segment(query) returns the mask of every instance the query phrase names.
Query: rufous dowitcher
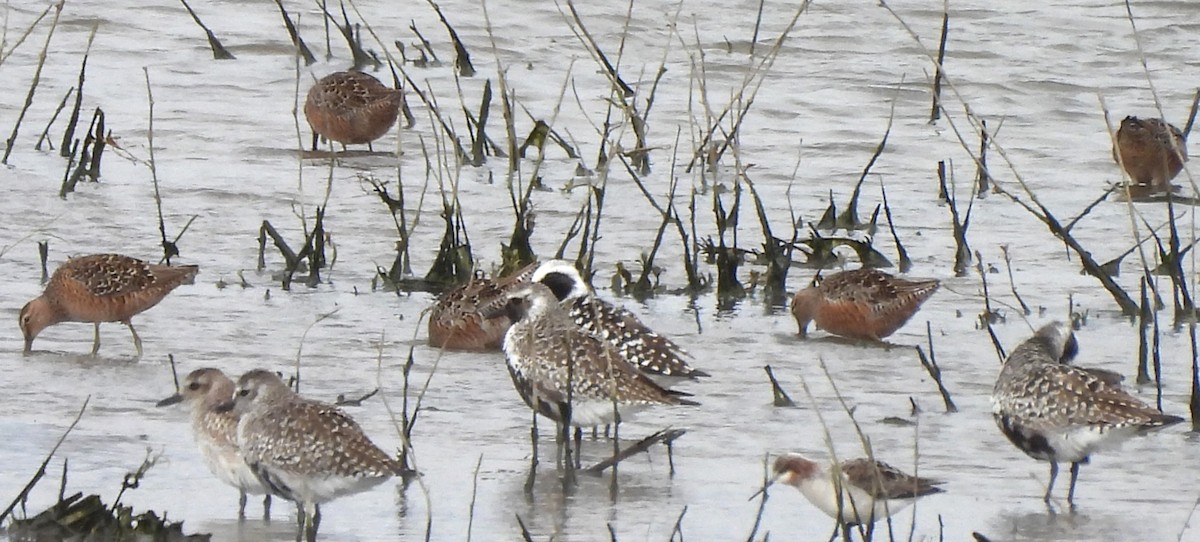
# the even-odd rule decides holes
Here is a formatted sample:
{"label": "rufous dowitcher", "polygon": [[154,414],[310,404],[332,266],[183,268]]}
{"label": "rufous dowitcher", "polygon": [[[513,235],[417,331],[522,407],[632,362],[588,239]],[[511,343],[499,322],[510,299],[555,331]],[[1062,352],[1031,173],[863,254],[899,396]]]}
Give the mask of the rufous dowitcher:
{"label": "rufous dowitcher", "polygon": [[188,374],[177,393],[156,403],[161,407],[182,403],[190,412],[193,437],[209,470],[221,481],[239,490],[239,519],[244,518],[247,494],[265,495],[263,503],[264,518],[269,517],[271,497],[267,489],[243,459],[237,441],[238,416],[233,411],[217,412],[217,406],[230,400],[235,390],[235,383],[217,368],[200,368]]}
{"label": "rufous dowitcher", "polygon": [[380,484],[393,476],[405,474],[401,464],[376,446],[364,433],[355,421],[335,406],[301,397],[290,389],[275,373],[259,369],[247,372],[239,378],[232,400],[218,406],[218,411],[231,411],[240,416],[237,433],[237,442],[244,460],[272,493],[296,502],[299,513],[299,535],[310,541],[315,540],[320,521],[319,505],[342,496],[362,492]]}
{"label": "rufous dowitcher", "polygon": [[582,329],[613,346],[623,360],[635,366],[652,378],[665,377],[694,378],[708,376],[705,372],[695,369],[689,365],[687,352],[669,339],[657,333],[645,325],[631,312],[597,297],[574,265],[566,260],[550,260],[540,264],[529,280],[546,285],[567,310],[570,320]]}
{"label": "rufous dowitcher", "polygon": [[775,475],[771,483],[780,482],[796,487],[807,500],[823,512],[836,520],[841,528],[870,524],[890,516],[924,496],[945,491],[939,487],[942,481],[909,475],[885,463],[864,458],[847,460],[837,465],[816,462],[796,453],[788,453],[777,457],[773,468]]}
{"label": "rufous dowitcher", "polygon": [[356,144],[368,144],[386,134],[395,124],[403,98],[400,90],[388,87],[371,75],[356,71],[342,71],[330,74],[317,81],[308,92],[304,108],[305,115],[313,131],[313,150],[317,150],[317,135],[344,145]]}
{"label": "rufous dowitcher", "polygon": [[1129,175],[1135,185],[1142,185],[1156,191],[1170,191],[1170,182],[1183,168],[1183,162],[1187,160],[1186,139],[1183,133],[1174,126],[1156,118],[1140,118],[1128,115],[1121,123],[1116,135],[1116,145],[1113,151],[1113,156]]}
{"label": "rufous dowitcher", "polygon": [[478,351],[489,351],[500,350],[505,333],[511,324],[507,317],[485,318],[484,313],[491,313],[508,301],[506,294],[515,286],[527,282],[537,264],[532,264],[510,275],[496,279],[490,279],[479,273],[465,284],[443,293],[431,309],[428,324],[429,341],[432,346],[455,350]]}
{"label": "rufous dowitcher", "polygon": [[615,422],[614,405],[619,409],[621,419],[638,410],[653,405],[696,405],[684,393],[664,389],[623,358],[617,349],[576,325],[548,287],[541,283],[535,282],[514,289],[510,294],[508,302],[502,309],[513,322],[505,337],[504,346],[509,372],[516,389],[525,403],[533,410],[561,424],[569,413],[570,425],[585,427],[609,424]]}
{"label": "rufous dowitcher", "polygon": [[936,292],[940,284],[937,279],[906,280],[872,268],[864,268],[835,273],[825,278],[817,285],[805,288],[796,293],[792,301],[791,311],[797,321],[800,336],[806,336],[808,324],[813,321],[817,327],[835,335],[862,340],[879,341],[893,333],[907,322],[927,299]]}
{"label": "rufous dowitcher", "polygon": [[1050,463],[1050,480],[1043,500],[1049,504],[1059,462],[1071,462],[1071,477],[1067,501],[1071,506],[1080,465],[1087,462],[1092,453],[1115,446],[1135,436],[1183,421],[1181,417],[1166,415],[1144,403],[1121,388],[1121,375],[1110,371],[1076,367],[1069,364],[1078,352],[1078,344],[1070,327],[1062,322],[1053,322],[1044,326],[1010,353],[1005,361],[994,388],[992,398],[994,418],[1006,437],[1016,446],[1032,458]]}
{"label": "rufous dowitcher", "polygon": [[95,332],[92,354],[96,355],[100,346],[99,324],[103,322],[122,322],[131,331],[138,358],[143,354],[142,342],[131,322],[132,317],[156,305],[169,293],[180,285],[192,283],[198,270],[196,265],[180,266],[157,265],[126,256],[115,254],[99,254],[72,258],[59,266],[50,279],[41,296],[27,303],[20,311],[19,325],[24,337],[24,353],[30,353],[34,339],[47,327],[63,322],[87,322],[95,324]]}

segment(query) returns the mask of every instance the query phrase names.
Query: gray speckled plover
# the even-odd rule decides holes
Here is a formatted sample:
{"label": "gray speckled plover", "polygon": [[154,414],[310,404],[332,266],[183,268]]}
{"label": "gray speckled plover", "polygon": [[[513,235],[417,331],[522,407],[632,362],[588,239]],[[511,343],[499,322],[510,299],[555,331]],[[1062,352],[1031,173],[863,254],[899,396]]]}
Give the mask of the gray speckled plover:
{"label": "gray speckled plover", "polygon": [[879,341],[895,332],[913,316],[924,302],[936,292],[940,284],[937,279],[907,280],[870,268],[864,268],[836,273],[824,278],[818,285],[805,288],[795,294],[791,309],[801,336],[806,336],[808,324],[814,321],[816,326],[832,334],[860,340]]}
{"label": "gray speckled plover", "polygon": [[777,458],[774,465],[775,478],[771,482],[781,482],[796,487],[810,503],[837,521],[843,528],[858,525],[867,525],[891,516],[920,497],[945,491],[939,487],[942,481],[909,475],[885,463],[866,459],[843,460],[838,466],[814,462],[797,453],[788,453]]}
{"label": "gray speckled plover", "polygon": [[245,461],[272,493],[296,502],[299,510],[300,534],[310,541],[315,540],[320,521],[319,505],[341,496],[362,492],[404,472],[401,464],[373,444],[356,422],[335,406],[302,397],[295,393],[274,373],[264,370],[251,370],[239,378],[232,400],[218,408],[231,410],[241,416],[237,431],[238,443]]}
{"label": "gray speckled plover", "polygon": [[236,385],[221,370],[214,368],[200,368],[188,374],[178,392],[156,404],[160,407],[181,403],[190,411],[191,425],[194,439],[209,470],[221,481],[239,490],[239,519],[244,518],[247,494],[265,495],[263,503],[264,518],[269,517],[271,497],[267,489],[243,459],[236,442],[238,417],[234,412],[217,412],[216,407],[232,397]]}
{"label": "gray speckled plover", "polygon": [[571,320],[582,329],[613,346],[622,359],[635,366],[651,377],[671,377],[694,378],[708,376],[705,372],[692,368],[688,363],[688,354],[678,345],[647,327],[630,311],[613,305],[595,296],[587,283],[573,264],[564,260],[548,260],[537,267],[530,280],[546,285],[567,310]]}
{"label": "gray speckled plover", "polygon": [[995,385],[992,398],[994,417],[999,427],[1013,444],[1034,459],[1050,462],[1050,479],[1043,499],[1049,504],[1059,462],[1071,462],[1071,476],[1067,502],[1072,505],[1075,486],[1080,466],[1087,462],[1092,453],[1116,446],[1132,437],[1183,421],[1180,417],[1163,414],[1120,388],[1121,375],[1110,371],[1077,367],[1069,364],[1078,352],[1078,344],[1070,327],[1062,322],[1053,322],[1044,326],[1010,353],[1005,362]]}
{"label": "gray speckled plover", "polygon": [[668,390],[658,385],[623,357],[617,348],[588,332],[573,321],[568,312],[546,285],[535,282],[513,289],[502,311],[514,322],[506,334],[504,343],[507,365],[515,387],[526,404],[538,413],[561,423],[569,416],[571,425],[583,427],[614,423],[614,402],[622,417],[650,405],[695,405],[684,393]]}
{"label": "gray speckled plover", "polygon": [[132,317],[154,306],[178,286],[191,283],[198,271],[198,266],[177,266],[157,265],[119,254],[99,254],[71,258],[56,269],[41,295],[24,306],[19,313],[19,325],[24,337],[24,353],[30,353],[34,339],[47,327],[63,322],[93,322],[95,330],[92,354],[96,354],[100,347],[99,324],[103,322],[120,322],[125,324],[131,332],[138,358],[143,354],[142,342],[131,322]]}

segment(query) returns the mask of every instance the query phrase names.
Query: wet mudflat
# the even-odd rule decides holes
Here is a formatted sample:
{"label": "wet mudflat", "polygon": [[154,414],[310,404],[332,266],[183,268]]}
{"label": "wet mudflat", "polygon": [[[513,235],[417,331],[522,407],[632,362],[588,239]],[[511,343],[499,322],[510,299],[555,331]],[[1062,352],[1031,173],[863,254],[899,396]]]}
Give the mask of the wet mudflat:
{"label": "wet mudflat", "polygon": [[[410,96],[417,123],[376,142],[375,153],[353,153],[334,160],[307,157],[308,127],[292,113],[314,78],[349,66],[349,52],[336,34],[328,61],[319,8],[285,2],[319,62],[299,69],[276,5],[269,2],[216,2],[193,6],[237,59],[215,62],[201,31],[177,2],[68,2],[51,42],[38,92],[0,179],[4,192],[0,226],[3,313],[11,324],[0,326],[0,498],[14,497],[90,395],[89,410],[58,453],[70,460],[69,488],[112,497],[149,451],[163,456],[125,503],[162,511],[217,540],[291,540],[294,510],[278,501],[272,522],[236,521],[236,494],[206,471],[192,442],[185,413],[152,405],[173,392],[166,356],[173,354],[183,372],[209,365],[237,374],[257,366],[287,370],[300,358],[303,394],[330,401],[379,388],[393,410],[401,404],[401,367],[414,346],[413,386],[429,385],[412,441],[423,486],[391,484],[323,506],[322,536],[329,540],[421,539],[429,522],[436,540],[476,540],[517,540],[519,516],[537,540],[637,540],[669,540],[678,519],[688,540],[744,539],[754,525],[764,454],[792,450],[824,455],[822,414],[840,455],[861,456],[859,441],[821,366],[822,361],[882,460],[912,471],[917,451],[921,475],[946,479],[946,491],[915,506],[916,539],[964,540],[977,530],[996,540],[1194,540],[1200,533],[1186,527],[1197,493],[1197,445],[1182,425],[1097,456],[1081,471],[1077,513],[1050,514],[1041,501],[1047,469],[1010,446],[991,419],[988,395],[1000,366],[987,333],[978,328],[984,302],[978,273],[955,277],[950,211],[938,198],[937,162],[947,162],[961,212],[969,203],[977,168],[950,124],[978,152],[963,105],[985,120],[1004,152],[988,151],[993,181],[1018,194],[1017,173],[1045,206],[1066,222],[1119,179],[1100,99],[1116,124],[1125,114],[1156,115],[1128,16],[1121,5],[968,2],[952,6],[945,67],[955,92],[944,90],[948,118],[929,125],[931,63],[920,47],[936,50],[942,15],[937,2],[899,2],[892,6],[921,39],[921,45],[877,2],[816,3],[797,19],[739,128],[737,160],[758,191],[778,237],[790,234],[790,212],[815,223],[833,197],[842,208],[896,109],[888,143],[863,188],[860,214],[868,218],[885,185],[898,235],[913,261],[911,276],[942,278],[944,287],[886,349],[832,340],[819,331],[800,342],[790,313],[753,293],[737,303],[720,303],[711,290],[692,297],[664,292],[641,303],[608,290],[618,262],[637,272],[662,219],[619,164],[609,173],[595,264],[597,289],[689,349],[712,378],[682,385],[702,406],[649,410],[620,428],[626,440],[669,426],[689,429],[674,447],[675,476],[662,449],[622,462],[615,499],[606,478],[581,477],[576,491],[566,495],[551,463],[543,462],[529,493],[528,411],[514,393],[500,354],[442,353],[425,345],[422,313],[435,296],[375,289],[376,269],[391,267],[398,239],[392,216],[365,177],[404,185],[408,217],[421,216],[409,242],[413,270],[421,276],[431,265],[443,232],[438,182],[456,185],[477,262],[490,270],[513,229],[507,159],[492,157],[483,167],[457,167],[426,107]],[[496,47],[493,51],[479,2],[439,3],[470,51],[478,74],[455,83],[452,46],[428,5],[360,2],[361,16],[385,42],[415,43],[410,21],[431,41],[443,65],[404,68],[464,135],[462,107],[475,111],[499,61],[517,101],[580,149],[578,161],[552,143],[538,172],[547,190],[533,191],[534,250],[552,257],[599,177],[576,174],[579,164],[595,171],[610,86],[562,11],[545,2],[487,2]],[[695,188],[698,238],[715,237],[713,197],[730,207],[739,170],[731,150],[716,168],[684,168],[708,127],[726,106],[793,16],[796,6],[767,2],[755,43],[756,2],[637,2],[628,21],[626,4],[576,5],[580,18],[612,60],[626,35],[619,71],[644,101],[665,58],[648,123],[649,191],[663,203],[677,178],[677,207],[688,222],[687,199]],[[1002,194],[989,194],[974,201],[968,238],[986,270],[1001,342],[1010,349],[1043,322],[1084,314],[1079,363],[1123,372],[1133,387],[1139,330],[1046,227]],[[69,255],[111,251],[157,260],[161,247],[149,168],[147,72],[154,95],[154,152],[169,237],[198,216],[181,239],[179,263],[200,264],[200,277],[136,319],[147,353],[135,362],[128,332],[117,324],[103,326],[101,356],[90,358],[91,326],[66,323],[43,332],[32,356],[22,357],[16,311],[42,289],[36,241],[49,241],[52,266]],[[1168,119],[1182,127],[1194,92],[1200,5],[1180,0],[1132,6],[1149,72]],[[77,73],[93,25],[83,111],[102,107],[114,139],[132,158],[107,150],[101,180],[58,198],[66,160],[32,146]],[[279,286],[282,259],[268,247],[266,270],[257,271],[259,226],[267,219],[296,245],[329,189],[324,225],[337,257],[317,288]],[[1146,227],[1167,221],[1166,205],[1111,200],[1080,221],[1071,232],[1103,263],[1129,248]],[[824,539],[833,523],[789,487],[773,488],[759,531],[780,539]],[[21,109],[48,26],[42,25],[0,67],[0,131],[7,136]],[[1192,378],[1188,333],[1170,330],[1170,308],[1162,312],[1163,408],[1185,416]],[[379,396],[347,410],[385,450],[400,442]],[[928,320],[939,365],[960,412],[944,415],[940,395],[910,346],[924,344]],[[670,230],[656,260],[665,291],[686,286],[678,235]],[[45,6],[7,5],[5,54]],[[738,246],[757,249],[763,238],[747,193],[743,193]],[[770,364],[800,407],[775,409],[762,365]],[[1142,263],[1128,256],[1117,282],[1136,297]],[[1015,288],[1034,311],[1025,323],[1009,285],[1001,246],[1008,246]],[[31,495],[30,511],[54,502],[57,480],[47,480]],[[611,443],[585,440],[584,463],[607,457]],[[1195,236],[1192,209],[1175,210],[1185,244]],[[815,271],[795,266],[789,274],[789,291],[805,285]],[[505,142],[502,116],[494,103],[488,135]],[[893,519],[898,538],[907,538],[913,516],[908,510]],[[885,226],[874,245],[894,261],[897,255]],[[516,137],[524,139],[535,123],[518,109]],[[422,145],[434,153],[442,160],[428,176]],[[526,184],[533,170],[531,153],[515,177]],[[636,144],[626,126],[624,150]],[[1138,394],[1153,402],[1153,385]]]}

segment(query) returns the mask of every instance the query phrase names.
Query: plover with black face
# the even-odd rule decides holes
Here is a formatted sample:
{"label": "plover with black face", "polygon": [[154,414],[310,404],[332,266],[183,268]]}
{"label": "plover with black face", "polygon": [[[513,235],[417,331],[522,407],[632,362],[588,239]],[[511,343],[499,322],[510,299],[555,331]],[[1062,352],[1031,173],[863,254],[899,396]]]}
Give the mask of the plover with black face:
{"label": "plover with black face", "polygon": [[335,406],[301,397],[290,389],[274,372],[253,369],[239,378],[232,400],[220,405],[219,410],[230,410],[240,416],[237,443],[244,459],[265,486],[274,494],[296,502],[299,512],[300,535],[310,541],[315,540],[320,521],[319,505],[339,497],[365,491],[382,483],[393,476],[405,474],[401,464],[377,447],[363,432],[355,421]]}
{"label": "plover with black face", "polygon": [[777,458],[773,468],[775,476],[771,483],[780,482],[796,487],[810,503],[837,521],[842,528],[870,524],[890,516],[924,496],[945,491],[939,487],[942,481],[909,475],[883,462],[860,459],[846,460],[837,465],[818,463],[796,453],[788,453]]}
{"label": "plover with black face", "polygon": [[1114,447],[1135,436],[1181,422],[1183,418],[1164,414],[1122,389],[1120,375],[1110,371],[1077,367],[1069,364],[1078,353],[1078,344],[1071,327],[1059,321],[1044,326],[1010,353],[1005,361],[994,388],[992,398],[994,419],[1007,438],[1030,457],[1050,463],[1050,480],[1043,500],[1049,504],[1060,461],[1072,464],[1067,503],[1074,505],[1074,492],[1080,467],[1095,452]]}
{"label": "plover with black face", "polygon": [[588,332],[573,321],[567,308],[561,305],[550,288],[538,281],[513,289],[502,313],[514,322],[506,334],[504,343],[507,365],[515,387],[526,404],[535,411],[558,422],[564,422],[568,412],[571,425],[583,427],[614,423],[614,402],[622,418],[645,407],[656,405],[696,405],[683,393],[665,389],[657,384],[624,358],[617,348]]}
{"label": "plover with black face", "polygon": [[641,322],[632,312],[596,297],[593,292],[574,265],[564,260],[550,260],[539,264],[529,281],[545,284],[567,309],[568,316],[577,326],[613,346],[621,358],[653,378],[668,377],[695,378],[709,375],[688,365],[688,353],[669,339],[657,333]]}
{"label": "plover with black face", "polygon": [[201,368],[188,374],[177,393],[156,403],[160,407],[182,403],[190,412],[193,437],[209,470],[221,481],[239,490],[239,519],[244,518],[247,494],[265,495],[263,503],[264,518],[269,518],[271,498],[270,493],[243,459],[237,443],[238,416],[233,411],[217,412],[217,406],[231,399],[236,385],[221,370],[214,368]]}
{"label": "plover with black face", "polygon": [[895,332],[913,316],[924,302],[936,292],[940,285],[937,279],[907,280],[870,268],[864,268],[835,273],[825,278],[817,285],[800,290],[793,298],[791,310],[797,322],[800,336],[807,336],[807,328],[810,322],[829,333],[859,340],[879,341]]}

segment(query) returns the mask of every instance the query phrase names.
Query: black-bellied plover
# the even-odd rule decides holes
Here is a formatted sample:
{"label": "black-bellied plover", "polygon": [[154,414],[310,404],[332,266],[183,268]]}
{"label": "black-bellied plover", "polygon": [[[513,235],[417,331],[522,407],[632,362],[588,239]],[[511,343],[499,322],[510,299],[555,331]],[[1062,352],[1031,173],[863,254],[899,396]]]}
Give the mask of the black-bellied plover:
{"label": "black-bellied plover", "polygon": [[1062,322],[1053,322],[1044,326],[1010,353],[1005,361],[994,388],[992,399],[994,417],[999,427],[1014,445],[1035,459],[1050,462],[1050,480],[1043,500],[1049,504],[1059,462],[1071,462],[1071,477],[1067,502],[1072,505],[1079,468],[1095,452],[1116,446],[1134,436],[1180,422],[1182,418],[1164,414],[1121,389],[1121,375],[1110,371],[1076,367],[1069,364],[1078,352],[1078,344],[1070,327]]}
{"label": "black-bellied plover", "polygon": [[688,354],[678,345],[647,327],[631,312],[596,297],[580,273],[570,262],[563,260],[550,260],[540,264],[529,280],[545,284],[567,309],[571,320],[581,328],[615,347],[621,358],[637,367],[651,377],[673,377],[692,378],[708,376],[705,372],[692,368],[688,363]]}
{"label": "black-bellied plover", "polygon": [[823,279],[818,285],[805,288],[796,293],[792,301],[791,311],[797,322],[800,336],[806,336],[808,324],[813,321],[816,326],[832,334],[855,339],[879,341],[895,332],[913,316],[924,302],[936,292],[940,284],[937,279],[907,280],[870,268],[864,268],[835,273]]}
{"label": "black-bellied plover", "polygon": [[239,378],[232,401],[223,404],[219,409],[230,410],[242,416],[238,425],[238,443],[245,461],[272,493],[296,502],[299,510],[300,533],[309,541],[315,540],[320,521],[319,505],[341,496],[362,492],[382,483],[393,476],[404,474],[401,464],[373,444],[356,422],[335,406],[302,397],[295,393],[274,373],[264,370],[251,370]]}
{"label": "black-bellied plover", "polygon": [[788,453],[777,458],[774,464],[775,477],[771,482],[781,482],[796,487],[810,503],[837,521],[842,528],[870,524],[894,514],[920,497],[945,491],[939,487],[942,481],[909,475],[885,463],[862,458],[843,461],[838,465],[818,463],[795,453]]}
{"label": "black-bellied plover", "polygon": [[265,495],[263,503],[265,519],[269,514],[271,497],[267,489],[245,462],[237,445],[237,434],[238,416],[232,412],[217,412],[216,407],[233,397],[235,385],[221,370],[213,368],[200,368],[188,374],[177,393],[157,403],[159,407],[183,403],[190,413],[193,436],[208,469],[221,481],[239,490],[239,519],[244,518],[247,494]]}
{"label": "black-bellied plover", "polygon": [[404,94],[399,90],[388,87],[371,75],[356,71],[342,71],[330,74],[317,81],[309,90],[304,107],[304,114],[313,131],[313,150],[317,150],[317,135],[344,145],[356,144],[367,144],[370,149],[371,142],[383,136],[395,125]]}
{"label": "black-bellied plover", "polygon": [[100,254],[71,258],[56,269],[41,295],[25,305],[19,313],[19,325],[24,337],[24,353],[30,353],[34,339],[47,327],[63,322],[92,322],[95,327],[92,355],[96,355],[100,346],[99,323],[104,322],[122,322],[131,331],[138,358],[143,354],[142,342],[131,322],[132,317],[156,305],[169,293],[182,284],[190,284],[198,271],[197,265],[177,266],[157,265],[126,256],[115,254]]}
{"label": "black-bellied plover", "polygon": [[511,323],[506,317],[488,318],[482,316],[507,302],[507,293],[513,288],[528,281],[537,264],[532,264],[510,275],[496,279],[490,279],[478,274],[467,283],[444,293],[431,308],[428,324],[429,341],[432,346],[455,350],[478,351],[500,350],[504,335]]}
{"label": "black-bellied plover", "polygon": [[575,324],[566,310],[546,285],[535,282],[513,289],[503,310],[514,323],[506,333],[504,345],[508,368],[514,384],[525,403],[537,412],[560,423],[569,415],[571,425],[586,427],[614,423],[614,402],[622,417],[650,405],[696,405],[682,393],[664,389],[627,361],[616,348]]}

